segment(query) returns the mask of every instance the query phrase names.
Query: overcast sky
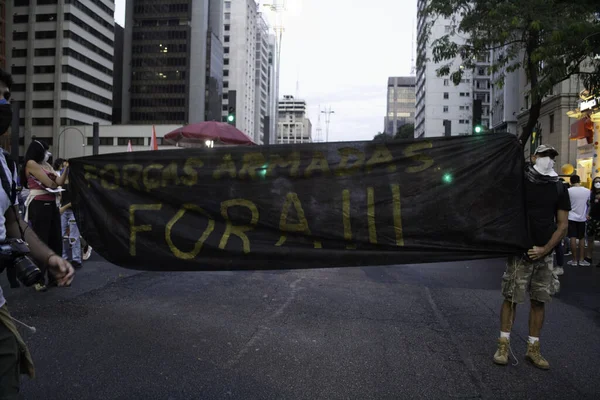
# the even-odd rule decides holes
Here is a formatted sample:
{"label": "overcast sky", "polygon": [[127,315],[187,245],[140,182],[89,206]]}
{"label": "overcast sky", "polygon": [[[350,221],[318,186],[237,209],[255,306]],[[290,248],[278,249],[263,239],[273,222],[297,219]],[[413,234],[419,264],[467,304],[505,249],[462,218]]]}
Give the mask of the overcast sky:
{"label": "overcast sky", "polygon": [[[368,140],[383,129],[383,119],[385,115],[387,77],[409,75],[411,68],[411,47],[413,26],[416,22],[416,0],[286,0],[285,31],[283,35],[280,80],[280,95],[289,94],[308,100],[309,116],[313,125],[313,137],[315,137],[318,123],[319,107],[331,106],[333,112],[330,127],[329,141]],[[116,0],[116,21],[123,26],[125,0]],[[325,140],[324,114],[321,123]],[[261,0],[262,4],[272,2]]]}

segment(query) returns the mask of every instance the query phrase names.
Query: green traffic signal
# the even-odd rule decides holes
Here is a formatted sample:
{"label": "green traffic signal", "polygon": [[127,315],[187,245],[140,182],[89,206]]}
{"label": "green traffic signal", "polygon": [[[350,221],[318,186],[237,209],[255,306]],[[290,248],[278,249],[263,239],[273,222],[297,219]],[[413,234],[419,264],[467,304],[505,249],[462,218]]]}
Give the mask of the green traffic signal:
{"label": "green traffic signal", "polygon": [[229,114],[227,117],[227,122],[231,123],[234,122],[235,118],[236,117],[232,114]]}
{"label": "green traffic signal", "polygon": [[483,130],[482,126],[475,126],[474,131],[476,133],[481,133]]}
{"label": "green traffic signal", "polygon": [[452,183],[453,179],[452,175],[449,173],[445,173],[442,178],[442,181],[447,184],[448,184]]}

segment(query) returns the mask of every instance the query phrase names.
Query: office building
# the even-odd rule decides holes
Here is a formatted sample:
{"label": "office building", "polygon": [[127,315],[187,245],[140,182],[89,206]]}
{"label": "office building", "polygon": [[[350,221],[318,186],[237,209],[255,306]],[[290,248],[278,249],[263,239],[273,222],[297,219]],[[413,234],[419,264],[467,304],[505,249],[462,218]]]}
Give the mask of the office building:
{"label": "office building", "polygon": [[272,88],[275,71],[273,45],[272,41],[273,37],[270,33],[270,29],[262,14],[259,14],[257,18],[256,45],[255,98],[255,110],[254,139],[255,143],[266,144],[270,144],[274,143],[272,133],[273,125],[272,121],[276,119],[275,106],[277,102],[277,97],[273,97]]}
{"label": "office building", "polygon": [[[255,137],[256,89],[256,53],[257,43],[256,39],[257,33],[257,3],[253,0],[224,0],[224,7],[224,89],[222,111],[222,120],[225,122],[230,108],[234,108],[236,116],[236,127],[243,132],[252,137],[255,143],[262,144],[261,137]],[[236,104],[229,101],[229,91],[235,91]]]}
{"label": "office building", "polygon": [[6,0],[0,0],[0,68],[5,69],[6,67],[6,14]]}
{"label": "office building", "polygon": [[414,124],[416,108],[415,99],[415,90],[416,78],[412,76],[407,77],[391,77],[388,79],[387,96],[387,111],[385,121],[384,132],[389,135],[395,135],[400,127],[406,124]]}
{"label": "office building", "polygon": [[[438,77],[437,70],[444,64],[427,61],[417,69],[416,86],[416,101],[415,138],[466,135],[473,133],[473,100],[482,100],[482,125],[486,128],[490,126],[490,116],[491,80],[489,71],[490,61],[490,54],[486,53],[479,57],[474,70],[465,70],[461,82],[456,86],[448,76]],[[433,21],[428,20],[420,14],[417,27],[417,53],[420,59],[433,60],[431,45],[435,40],[451,32],[454,21],[440,17]],[[451,64],[451,71],[458,70],[461,66],[460,57]],[[464,41],[464,37],[455,36],[450,39],[459,44]],[[426,0],[418,0],[418,9],[421,10],[426,4]],[[434,22],[431,28],[429,37],[427,37],[427,22]]]}
{"label": "office building", "polygon": [[207,107],[214,112],[214,99],[218,94],[220,86],[218,70],[221,22],[219,21],[221,0],[183,0],[153,1],[144,1],[127,1],[126,6],[126,18],[124,38],[123,113],[123,122],[134,124],[184,124],[204,121],[207,115]]}
{"label": "office building", "polygon": [[269,34],[269,79],[268,77],[269,84],[269,130],[269,136],[264,141],[265,144],[273,144],[277,143],[278,115],[279,83],[278,47],[277,39],[274,34]]}
{"label": "office building", "polygon": [[311,122],[307,117],[307,104],[305,100],[297,99],[290,95],[285,95],[278,103],[279,114],[278,119],[278,138],[277,142],[280,144],[312,143],[312,126]]}
{"label": "office building", "polygon": [[113,98],[112,121],[113,124],[121,124],[122,120],[122,106],[123,94],[122,90],[123,86],[123,68],[124,46],[124,28],[115,23],[114,28],[114,59],[113,70],[114,74],[113,81]]}
{"label": "office building", "polygon": [[210,0],[209,7],[209,14],[207,40],[206,84],[205,117],[205,121],[221,121],[221,114],[223,90],[223,69],[224,65],[223,30],[223,0]]}
{"label": "office building", "polygon": [[114,3],[109,0],[68,0],[59,2],[46,0],[31,1],[27,0],[15,0],[7,4],[5,13],[11,17],[6,24],[6,31],[11,33],[6,42],[6,48],[11,50],[7,56],[7,62],[15,82],[12,92],[13,100],[21,103],[20,122],[24,143],[28,144],[32,136],[45,137],[51,146],[55,146],[63,132],[61,126],[98,123],[107,124],[112,123],[113,91]]}

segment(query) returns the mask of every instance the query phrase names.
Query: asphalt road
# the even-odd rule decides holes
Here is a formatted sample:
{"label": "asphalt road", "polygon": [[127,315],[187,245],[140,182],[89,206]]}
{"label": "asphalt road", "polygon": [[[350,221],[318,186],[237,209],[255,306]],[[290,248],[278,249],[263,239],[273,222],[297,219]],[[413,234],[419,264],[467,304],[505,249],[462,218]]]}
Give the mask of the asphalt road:
{"label": "asphalt road", "polygon": [[34,381],[24,377],[23,390],[26,399],[124,399],[165,400],[198,399],[434,399],[463,398],[506,399],[600,399],[600,268],[568,268],[562,280],[562,292],[548,307],[541,349],[551,364],[551,371],[539,371],[524,361],[527,335],[527,311],[520,307],[511,343],[519,365],[497,366],[491,363],[499,330],[500,282],[504,263],[498,260],[448,264],[294,271],[198,273],[156,273],[128,271],[97,260],[88,262],[71,288],[56,288],[46,293],[36,293],[31,289],[8,290],[4,273],[1,280],[14,316],[38,328],[35,334],[22,330],[36,362],[38,376]]}

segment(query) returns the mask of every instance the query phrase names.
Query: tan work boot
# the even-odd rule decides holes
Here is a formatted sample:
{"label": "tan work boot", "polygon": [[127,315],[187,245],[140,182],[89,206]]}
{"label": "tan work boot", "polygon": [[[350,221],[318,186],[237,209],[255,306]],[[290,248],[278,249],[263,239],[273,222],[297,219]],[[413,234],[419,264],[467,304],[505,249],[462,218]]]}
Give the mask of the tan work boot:
{"label": "tan work boot", "polygon": [[500,365],[507,365],[509,356],[509,339],[505,338],[498,338],[498,348],[494,356],[494,363]]}
{"label": "tan work boot", "polygon": [[540,348],[540,342],[536,341],[534,344],[528,343],[526,358],[529,361],[538,368],[546,370],[550,369],[548,361],[541,355]]}

